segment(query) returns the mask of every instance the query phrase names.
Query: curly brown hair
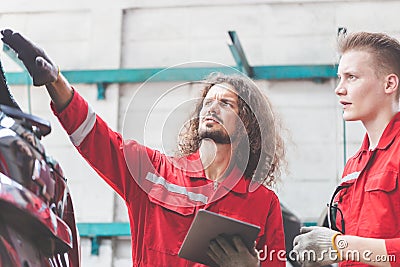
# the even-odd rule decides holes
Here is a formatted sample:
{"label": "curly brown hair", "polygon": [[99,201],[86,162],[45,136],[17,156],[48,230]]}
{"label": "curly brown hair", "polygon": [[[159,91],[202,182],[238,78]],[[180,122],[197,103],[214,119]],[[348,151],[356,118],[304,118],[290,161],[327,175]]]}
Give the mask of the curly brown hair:
{"label": "curly brown hair", "polygon": [[239,117],[248,135],[241,138],[233,154],[235,158],[233,162],[243,171],[245,178],[269,186],[274,185],[280,176],[282,165],[286,162],[284,158],[285,154],[284,143],[279,130],[279,126],[274,117],[268,98],[264,95],[250,78],[238,74],[232,75],[225,75],[221,73],[212,73],[205,80],[206,85],[202,92],[201,98],[194,111],[189,122],[184,128],[179,136],[178,147],[181,154],[185,156],[193,153],[199,149],[201,141],[198,131],[200,111],[203,105],[203,101],[211,87],[217,84],[228,84],[233,86],[238,96]]}

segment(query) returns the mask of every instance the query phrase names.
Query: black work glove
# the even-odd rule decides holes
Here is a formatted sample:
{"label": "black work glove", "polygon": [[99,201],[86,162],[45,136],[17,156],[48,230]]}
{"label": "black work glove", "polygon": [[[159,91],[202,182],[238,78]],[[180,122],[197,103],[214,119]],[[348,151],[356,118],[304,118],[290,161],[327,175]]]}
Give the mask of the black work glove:
{"label": "black work glove", "polygon": [[23,63],[27,69],[33,79],[33,84],[36,86],[40,86],[48,84],[56,81],[58,77],[59,73],[59,69],[57,65],[55,65],[42,49],[24,37],[19,33],[13,31],[9,29],[1,30],[2,37],[2,41],[9,46],[18,54],[18,58],[22,60]]}
{"label": "black work glove", "polygon": [[226,237],[222,236],[218,236],[217,238],[211,241],[207,252],[208,256],[216,263],[221,267],[229,267],[233,266],[240,267],[259,266],[260,265],[257,252],[256,252],[255,248],[250,251],[239,236],[234,236],[232,239],[232,244]]}

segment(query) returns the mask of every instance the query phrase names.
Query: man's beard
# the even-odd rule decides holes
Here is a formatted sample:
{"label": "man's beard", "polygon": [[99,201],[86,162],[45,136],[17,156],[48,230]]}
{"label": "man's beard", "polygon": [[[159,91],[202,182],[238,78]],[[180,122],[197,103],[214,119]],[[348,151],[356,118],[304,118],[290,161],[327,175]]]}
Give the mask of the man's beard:
{"label": "man's beard", "polygon": [[231,144],[231,139],[229,135],[226,132],[219,130],[206,129],[206,130],[201,129],[199,132],[200,141],[204,139],[210,139],[214,141],[215,143],[220,144]]}

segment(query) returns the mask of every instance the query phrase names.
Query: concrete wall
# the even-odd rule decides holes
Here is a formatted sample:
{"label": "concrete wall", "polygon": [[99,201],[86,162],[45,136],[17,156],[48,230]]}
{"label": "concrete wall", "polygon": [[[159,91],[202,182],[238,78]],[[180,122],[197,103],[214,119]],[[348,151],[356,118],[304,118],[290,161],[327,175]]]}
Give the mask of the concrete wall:
{"label": "concrete wall", "polygon": [[[0,24],[2,28],[10,28],[20,31],[43,47],[62,70],[158,67],[165,67],[195,61],[207,61],[234,66],[234,61],[227,46],[227,30],[236,30],[251,65],[333,64],[337,62],[335,47],[336,32],[338,27],[345,26],[350,30],[383,31],[396,36],[400,36],[399,25],[400,1],[284,1],[238,0],[202,1],[198,0],[146,1],[142,0],[86,1],[39,1],[13,0],[2,4],[0,11]],[[287,131],[289,168],[277,190],[281,201],[305,221],[316,221],[322,211],[341,175],[343,167],[343,126],[340,109],[333,91],[335,80],[320,83],[300,81],[257,81],[258,86],[269,96]],[[101,222],[128,221],[123,201],[88,167],[71,145],[68,138],[52,115],[48,106],[49,98],[42,88],[31,88],[24,86],[13,86],[13,93],[24,109],[51,121],[53,128],[52,134],[43,140],[49,154],[59,160],[65,171],[72,193],[79,222]],[[174,140],[173,131],[180,122],[185,120],[190,105],[180,105],[187,99],[194,99],[199,90],[198,86],[180,85],[182,90],[168,90],[180,83],[150,83],[145,85],[149,98],[168,92],[153,112],[144,142],[150,146],[171,151]],[[143,125],[132,127],[137,120],[148,114],[144,105],[130,105],[136,89],[140,88],[141,84],[112,84],[107,87],[105,100],[97,100],[96,85],[74,84],[77,89],[113,129],[123,132],[126,137],[143,137]],[[90,255],[90,240],[82,239],[83,266],[130,266],[130,241],[125,239],[102,240],[99,257]],[[357,148],[364,133],[360,123],[348,123],[347,128],[347,155],[351,155]],[[21,71],[19,67],[2,52],[0,56],[6,71]],[[168,124],[162,133],[165,142],[159,141],[161,126],[166,120]]]}

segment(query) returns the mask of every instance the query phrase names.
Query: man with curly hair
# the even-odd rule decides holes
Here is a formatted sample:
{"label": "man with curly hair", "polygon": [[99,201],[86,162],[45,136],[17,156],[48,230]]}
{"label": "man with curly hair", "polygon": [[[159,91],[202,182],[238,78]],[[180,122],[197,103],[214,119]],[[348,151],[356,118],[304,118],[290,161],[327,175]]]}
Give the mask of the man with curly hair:
{"label": "man with curly hair", "polygon": [[131,229],[133,266],[205,266],[179,257],[178,252],[193,220],[199,209],[204,209],[257,225],[261,229],[254,246],[249,250],[238,235],[231,238],[219,236],[210,242],[207,253],[218,266],[285,266],[285,258],[282,254],[285,250],[282,217],[278,198],[273,191],[262,185],[272,186],[278,177],[284,154],[283,145],[267,99],[252,81],[238,75],[230,76],[219,74],[211,75],[205,82],[205,86],[200,102],[196,108],[194,116],[180,137],[179,147],[182,155],[178,157],[168,157],[156,150],[151,149],[131,140],[124,140],[120,134],[111,130],[104,121],[95,114],[88,104],[60,73],[58,68],[42,50],[21,35],[10,30],[4,30],[2,40],[16,51],[32,76],[34,85],[45,85],[52,99],[51,106],[76,148],[98,174],[125,200],[128,210]]}

